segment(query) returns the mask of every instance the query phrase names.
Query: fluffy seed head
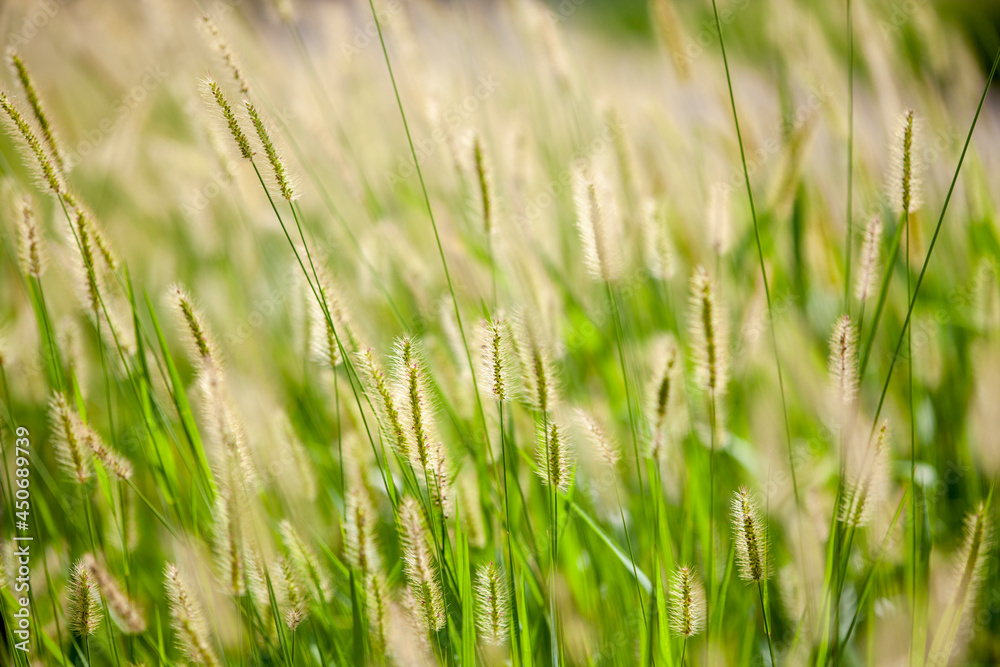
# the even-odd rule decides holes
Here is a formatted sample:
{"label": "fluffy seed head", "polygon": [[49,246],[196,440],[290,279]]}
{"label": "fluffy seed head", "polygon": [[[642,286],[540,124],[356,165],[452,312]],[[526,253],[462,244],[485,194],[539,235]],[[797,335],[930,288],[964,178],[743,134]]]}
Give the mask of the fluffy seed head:
{"label": "fluffy seed head", "polygon": [[508,631],[509,603],[507,585],[504,573],[491,561],[488,565],[482,565],[477,569],[475,591],[478,606],[477,623],[480,638],[482,642],[489,645],[500,646],[506,643]]}
{"label": "fluffy seed head", "polygon": [[101,309],[101,292],[100,275],[96,266],[94,250],[95,244],[91,235],[91,228],[84,213],[79,211],[74,221],[74,228],[76,235],[76,249],[79,253],[77,271],[81,277],[82,287],[80,291],[85,295],[85,301],[90,313],[97,317]]}
{"label": "fluffy seed head", "polygon": [[377,573],[365,583],[367,594],[367,610],[369,622],[369,634],[373,653],[378,655],[386,650],[387,634],[388,611],[390,602],[385,581],[381,573]]}
{"label": "fluffy seed head", "polygon": [[720,256],[725,255],[731,247],[732,225],[729,207],[729,193],[725,184],[720,182],[712,186],[708,210],[708,225],[710,238],[713,251]]}
{"label": "fluffy seed head", "polygon": [[287,520],[283,520],[279,525],[282,540],[290,555],[290,560],[299,581],[306,582],[309,592],[317,602],[324,603],[330,599],[332,594],[332,586],[328,572],[318,559],[315,553]]}
{"label": "fluffy seed head", "polygon": [[696,573],[690,567],[682,566],[673,576],[670,586],[670,627],[675,636],[687,638],[699,633],[703,629],[705,617],[706,603],[704,588]]}
{"label": "fluffy seed head", "polygon": [[283,595],[282,606],[282,617],[287,627],[293,632],[308,617],[308,608],[303,593],[303,587],[296,567],[288,559],[281,557],[278,561],[278,568],[281,575],[281,587]]}
{"label": "fluffy seed head", "polygon": [[964,542],[960,554],[960,577],[955,599],[957,608],[963,611],[971,606],[982,580],[986,567],[988,554],[992,544],[992,524],[986,507],[981,501],[977,508],[965,518],[964,529]]}
{"label": "fluffy seed head", "polygon": [[758,582],[768,579],[770,574],[767,550],[767,529],[760,517],[756,502],[750,490],[741,486],[732,500],[732,510],[737,557],[741,579],[747,582]]}
{"label": "fluffy seed head", "polygon": [[218,52],[226,66],[232,74],[235,81],[239,86],[241,95],[246,96],[250,91],[250,86],[243,74],[242,69],[229,43],[216,24],[209,16],[205,15],[201,19],[201,23],[204,28],[206,37],[211,47]]}
{"label": "fluffy seed head", "polygon": [[573,480],[573,458],[562,427],[556,420],[550,418],[547,429],[537,446],[537,473],[545,485],[563,492],[568,492]]}
{"label": "fluffy seed head", "polygon": [[79,437],[92,454],[104,467],[112,472],[117,477],[122,480],[129,480],[134,472],[130,461],[107,444],[96,430],[88,425],[80,424]]}
{"label": "fluffy seed head", "polygon": [[917,147],[919,143],[919,124],[915,119],[913,110],[909,109],[903,112],[899,118],[896,131],[891,148],[891,160],[889,189],[891,202],[897,213],[914,213],[921,205],[921,165],[919,161]]}
{"label": "fluffy seed head", "polygon": [[294,193],[286,167],[277,150],[265,123],[256,107],[248,100],[244,100],[245,108],[269,163],[275,183],[281,196],[289,202],[293,201],[296,197]]}
{"label": "fluffy seed head", "polygon": [[220,484],[215,500],[213,542],[218,579],[226,593],[238,598],[246,592],[244,576],[245,571],[245,562],[243,532],[243,519],[246,513],[244,505],[241,501],[243,494],[237,480],[227,479],[226,483]]}
{"label": "fluffy seed head", "polygon": [[258,477],[242,423],[238,415],[227,390],[222,369],[216,366],[210,365],[203,368],[199,381],[201,391],[203,420],[206,425],[206,439],[212,446],[212,451],[216,473],[225,478],[238,471],[236,478],[241,488],[247,489],[256,488]]}
{"label": "fluffy seed head", "polygon": [[49,414],[55,446],[57,460],[61,466],[74,481],[84,485],[92,476],[92,463],[85,440],[85,426],[75,412],[71,410],[64,395],[56,392],[51,399]]}
{"label": "fluffy seed head", "polygon": [[591,168],[576,169],[574,176],[574,189],[577,217],[577,225],[583,247],[588,270],[594,278],[610,282],[620,277],[621,265],[618,251],[619,225],[617,208],[610,190],[603,177]]}
{"label": "fluffy seed head", "polygon": [[57,141],[51,124],[37,94],[32,78],[23,61],[13,48],[8,48],[7,52],[8,58],[28,101],[43,139],[58,172],[64,173],[66,168],[62,152]]}
{"label": "fluffy seed head", "polygon": [[200,603],[194,597],[185,579],[174,564],[168,563],[165,567],[165,586],[169,602],[170,614],[178,648],[193,662],[215,667],[220,664],[210,644],[208,628],[204,621]]}
{"label": "fluffy seed head", "polygon": [[407,432],[396,404],[395,398],[374,350],[370,347],[362,350],[358,353],[361,371],[366,381],[367,392],[371,397],[376,408],[376,416],[382,436],[387,440],[398,455],[405,459],[410,457]]}
{"label": "fluffy seed head", "polygon": [[377,516],[366,489],[360,484],[356,484],[348,491],[345,503],[345,553],[347,562],[361,574],[361,580],[366,581],[376,572],[380,570],[381,564],[377,538]]}
{"label": "fluffy seed head", "polygon": [[429,398],[425,365],[421,357],[416,340],[409,336],[404,336],[395,344],[394,365],[394,374],[396,381],[396,402],[402,406],[401,416],[408,435],[408,450],[412,467],[427,474],[429,483],[436,489],[446,482],[443,474],[444,460],[442,445],[436,433],[433,406]]}
{"label": "fluffy seed head", "polygon": [[472,154],[478,188],[480,211],[482,218],[484,231],[488,236],[493,230],[493,203],[491,175],[483,142],[478,134],[474,134],[472,140]]}
{"label": "fluffy seed head", "polygon": [[195,304],[190,294],[179,285],[175,283],[168,288],[168,297],[171,305],[176,315],[177,325],[188,344],[193,361],[200,367],[206,365],[216,365],[220,360],[211,333],[204,320],[204,316]]}
{"label": "fluffy seed head", "polygon": [[520,361],[522,384],[524,388],[524,398],[530,407],[542,413],[550,411],[558,401],[555,371],[549,346],[544,342],[537,323],[526,313],[522,313],[516,320],[516,335],[512,336],[511,341],[516,348],[515,355]]}
{"label": "fluffy seed head", "polygon": [[30,197],[26,196],[19,202],[17,220],[17,234],[18,256],[21,269],[24,275],[36,278],[41,278],[47,265],[47,254],[43,233],[38,224]]}
{"label": "fluffy seed head", "polygon": [[848,485],[848,492],[844,495],[839,520],[848,524],[856,528],[868,524],[874,515],[874,510],[884,498],[886,487],[886,459],[888,440],[888,421],[885,420],[873,437],[870,446],[865,453],[865,459],[860,467],[860,471]]}
{"label": "fluffy seed head", "polygon": [[5,92],[0,91],[0,106],[4,113],[4,120],[12,134],[18,135],[23,143],[23,150],[34,163],[41,181],[57,197],[65,194],[65,188],[55,165],[24,117]]}
{"label": "fluffy seed head", "polygon": [[428,534],[422,512],[414,498],[407,498],[400,507],[399,518],[400,538],[404,554],[404,569],[407,579],[407,590],[412,599],[414,611],[426,633],[431,633],[441,630],[445,623],[445,608],[436,564],[430,548]]}
{"label": "fluffy seed head", "polygon": [[221,88],[214,80],[208,79],[206,83],[209,93],[216,103],[239,150],[241,157],[248,160],[253,160],[253,154],[248,137],[243,131],[231,106],[225,96]]}
{"label": "fluffy seed head", "polygon": [[138,634],[144,632],[146,628],[146,623],[141,611],[134,601],[125,594],[115,577],[90,553],[83,555],[80,562],[87,568],[96,581],[119,628],[126,634]]}
{"label": "fluffy seed head", "polygon": [[646,266],[649,270],[652,276],[660,280],[669,280],[675,275],[675,255],[665,214],[655,201],[649,200],[644,203],[642,209],[642,216]]}
{"label": "fluffy seed head", "polygon": [[611,438],[602,424],[597,421],[595,417],[586,411],[578,408],[575,412],[584,434],[596,451],[605,465],[613,471],[616,467],[620,457],[617,445]]}
{"label": "fluffy seed head", "polygon": [[513,397],[515,368],[516,362],[511,329],[501,316],[492,320],[483,320],[477,327],[476,336],[480,353],[480,369],[477,375],[482,391],[490,393],[500,402],[507,402]]}
{"label": "fluffy seed head", "polygon": [[647,423],[649,430],[648,454],[655,460],[663,461],[671,441],[687,429],[687,418],[682,391],[683,385],[681,354],[676,341],[671,335],[667,335],[660,342],[652,364],[654,371],[647,392]]}
{"label": "fluffy seed head", "polygon": [[867,227],[861,253],[861,261],[856,288],[856,296],[860,302],[864,303],[872,294],[879,275],[879,261],[880,245],[883,228],[881,221],[878,217],[874,217]]}
{"label": "fluffy seed head", "polygon": [[67,619],[68,626],[74,635],[81,637],[96,633],[103,618],[98,583],[93,573],[86,563],[84,559],[80,559],[73,566],[68,588]]}
{"label": "fluffy seed head", "polygon": [[728,379],[728,363],[726,318],[718,301],[715,284],[704,267],[698,267],[694,273],[691,284],[691,312],[693,347],[692,354],[695,365],[696,382],[704,390],[718,396],[725,395]]}
{"label": "fluffy seed head", "polygon": [[830,347],[829,366],[831,379],[836,397],[842,405],[847,406],[853,402],[857,394],[858,387],[857,348],[855,329],[848,315],[842,315],[836,322],[830,340]]}

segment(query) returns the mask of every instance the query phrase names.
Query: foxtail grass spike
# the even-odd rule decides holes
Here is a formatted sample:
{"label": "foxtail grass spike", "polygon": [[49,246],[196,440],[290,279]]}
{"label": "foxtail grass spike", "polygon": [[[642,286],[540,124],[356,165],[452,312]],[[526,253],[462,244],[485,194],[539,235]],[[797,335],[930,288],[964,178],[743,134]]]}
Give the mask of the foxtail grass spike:
{"label": "foxtail grass spike", "polygon": [[142,612],[138,606],[122,589],[115,577],[93,555],[88,553],[80,561],[88,568],[95,579],[119,628],[127,634],[140,634],[146,630],[146,622]]}
{"label": "foxtail grass spike", "polygon": [[200,603],[195,599],[187,582],[174,564],[168,563],[165,568],[165,586],[169,602],[171,623],[175,633],[178,647],[187,658],[193,662],[215,667],[220,664],[210,644],[208,627],[204,620]]}
{"label": "foxtail grass spike", "polygon": [[44,273],[48,262],[48,255],[43,233],[36,218],[33,205],[30,197],[26,196],[18,203],[17,234],[18,257],[22,274],[40,279]]}
{"label": "foxtail grass spike", "polygon": [[477,624],[481,641],[487,645],[500,646],[506,643],[508,635],[509,604],[508,593],[508,587],[505,576],[499,567],[491,561],[488,565],[482,565],[477,569],[475,589],[478,610],[477,617]]}
{"label": "foxtail grass spike", "polygon": [[562,427],[556,420],[550,419],[548,425],[547,442],[541,437],[537,447],[537,454],[538,474],[546,486],[565,493],[571,487],[573,479],[573,458]]}
{"label": "foxtail grass spike", "polygon": [[745,487],[740,487],[732,501],[732,510],[737,559],[740,578],[749,583],[758,583],[768,579],[770,574],[769,569],[766,525],[762,522],[755,499],[751,491]]}
{"label": "foxtail grass spike", "polygon": [[606,281],[613,281],[620,277],[621,263],[618,250],[619,236],[618,211],[603,176],[595,172],[592,165],[589,169],[578,169],[574,176],[574,195],[576,206],[577,226],[584,250],[585,259],[589,273],[595,278]]}
{"label": "foxtail grass spike", "polygon": [[857,346],[855,329],[849,315],[841,315],[836,322],[830,339],[829,366],[831,379],[837,398],[842,405],[850,405],[855,399],[858,389]]}
{"label": "foxtail grass spike", "polygon": [[880,218],[874,217],[866,229],[861,254],[861,263],[859,269],[855,294],[858,300],[862,303],[866,302],[872,294],[879,277],[879,259],[881,238],[883,229]]}
{"label": "foxtail grass spike", "polygon": [[510,401],[514,394],[514,382],[516,363],[510,328],[502,317],[492,320],[484,320],[477,328],[477,337],[480,354],[480,372],[476,375],[484,393],[491,394],[501,403]]}
{"label": "foxtail grass spike", "polygon": [[395,397],[383,369],[376,356],[374,349],[370,348],[365,348],[358,353],[361,371],[368,387],[367,391],[371,397],[376,408],[376,418],[382,435],[401,458],[410,459],[409,441]]}
{"label": "foxtail grass spike", "polygon": [[844,522],[856,528],[866,525],[870,522],[878,505],[884,497],[886,484],[885,473],[888,439],[888,421],[884,420],[875,435],[854,480],[848,483],[839,517],[840,521]]}
{"label": "foxtail grass spike", "polygon": [[118,478],[122,480],[127,480],[131,478],[133,473],[133,467],[130,461],[106,443],[97,431],[86,425],[81,425],[80,438],[95,458]]}
{"label": "foxtail grass spike", "polygon": [[721,305],[718,301],[716,286],[704,268],[700,267],[695,270],[691,284],[691,323],[693,343],[692,351],[695,367],[696,382],[701,389],[715,396],[719,397],[725,394],[728,382],[728,351],[726,319]]}
{"label": "foxtail grass spike", "polygon": [[673,634],[680,637],[689,638],[701,632],[704,626],[706,609],[706,601],[704,588],[697,574],[690,567],[684,566],[679,568],[671,580],[670,589],[670,627]]}
{"label": "foxtail grass spike", "polygon": [[242,158],[248,160],[253,160],[253,153],[249,140],[240,125],[233,109],[224,94],[220,86],[214,80],[208,79],[206,84],[210,94],[218,107],[235,142]]}
{"label": "foxtail grass spike", "polygon": [[910,109],[903,112],[897,122],[897,127],[891,149],[891,161],[889,191],[892,204],[897,213],[913,213],[921,206],[921,177],[922,165],[920,165],[918,147],[919,139],[918,135],[919,125],[914,116],[914,111]]}
{"label": "foxtail grass spike", "polygon": [[7,52],[8,58],[23,90],[49,153],[59,173],[65,173],[66,167],[63,153],[55,136],[53,128],[39,98],[31,76],[19,54],[12,48],[8,48]]}
{"label": "foxtail grass spike", "polygon": [[290,202],[296,198],[286,167],[275,146],[269,131],[257,108],[249,100],[245,100],[245,108],[269,163],[275,183],[282,198]]}
{"label": "foxtail grass spike", "polygon": [[97,580],[85,559],[80,559],[73,566],[70,577],[66,612],[68,625],[72,633],[78,637],[82,637],[95,634],[100,626],[103,619],[99,589]]}
{"label": "foxtail grass spike", "polygon": [[56,458],[59,464],[73,480],[84,485],[93,474],[90,454],[85,443],[85,426],[75,412],[71,410],[64,395],[57,393],[51,399],[49,412],[56,453]]}
{"label": "foxtail grass spike", "polygon": [[57,197],[64,196],[67,192],[60,175],[51,158],[44,148],[24,117],[5,92],[0,92],[0,106],[4,113],[4,120],[9,127],[11,133],[19,136],[28,157],[34,164],[42,183]]}
{"label": "foxtail grass spike", "polygon": [[445,607],[436,564],[430,548],[429,537],[422,513],[416,501],[408,497],[400,506],[399,519],[400,538],[404,555],[404,570],[407,580],[407,590],[412,600],[413,610],[425,632],[429,634],[442,630],[445,624]]}
{"label": "foxtail grass spike", "polygon": [[211,17],[204,15],[201,20],[209,38],[210,45],[219,53],[240,89],[241,95],[246,96],[250,94],[250,86],[244,75],[241,67],[230,44]]}

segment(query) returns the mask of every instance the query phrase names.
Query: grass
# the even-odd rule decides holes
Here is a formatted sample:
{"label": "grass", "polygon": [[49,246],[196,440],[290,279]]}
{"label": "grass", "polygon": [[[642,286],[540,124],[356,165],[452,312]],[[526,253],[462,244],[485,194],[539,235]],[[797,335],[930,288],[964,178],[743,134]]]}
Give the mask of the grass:
{"label": "grass", "polygon": [[[1000,659],[994,489],[1000,458],[991,398],[1000,379],[1000,236],[990,183],[998,160],[990,142],[1000,128],[990,87],[1000,56],[981,72],[964,37],[923,5],[908,14],[860,0],[823,8],[792,0],[686,3],[652,0],[646,8],[657,42],[597,30],[596,13],[520,0],[491,7],[371,1],[342,5],[272,3],[259,14],[220,3],[148,5],[125,12],[63,5],[35,32],[20,29],[23,7],[4,7],[16,53],[2,90],[7,131],[0,138],[1,313],[0,664],[465,665],[990,664]],[[30,591],[20,591],[14,537],[31,537]],[[874,216],[884,227],[871,265],[861,247]],[[22,593],[29,602],[27,652],[17,648]],[[921,132],[892,134],[910,108]],[[859,303],[858,276],[872,277]]]}

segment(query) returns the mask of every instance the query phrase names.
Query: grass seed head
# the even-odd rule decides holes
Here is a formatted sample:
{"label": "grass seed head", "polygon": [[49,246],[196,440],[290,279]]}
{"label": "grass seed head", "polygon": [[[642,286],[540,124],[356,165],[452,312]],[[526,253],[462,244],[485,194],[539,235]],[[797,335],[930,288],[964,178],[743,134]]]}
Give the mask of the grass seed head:
{"label": "grass seed head", "polygon": [[515,372],[517,361],[515,356],[511,329],[501,316],[491,320],[484,320],[477,326],[476,337],[480,354],[480,367],[477,376],[481,389],[484,393],[491,394],[500,402],[509,402],[514,395],[515,385]]}
{"label": "grass seed head", "polygon": [[174,564],[168,562],[165,567],[165,586],[169,603],[170,614],[178,648],[193,662],[215,667],[220,664],[211,646],[207,624],[204,620],[200,604],[195,598],[186,580]]}
{"label": "grass seed head", "polygon": [[40,101],[31,76],[23,61],[12,47],[7,50],[8,60],[24,92],[38,127],[44,140],[47,149],[59,173],[64,174],[66,170],[66,166],[62,151],[57,140],[51,123]]}
{"label": "grass seed head", "polygon": [[835,395],[840,404],[846,406],[852,404],[857,395],[858,387],[857,346],[855,329],[849,315],[842,315],[837,319],[830,338],[829,369],[832,384]]}
{"label": "grass seed head", "polygon": [[396,400],[396,394],[389,382],[373,348],[368,347],[361,350],[358,354],[362,376],[367,386],[366,390],[376,408],[376,417],[383,436],[400,457],[409,460],[410,456],[408,436]]}
{"label": "grass seed head", "polygon": [[494,562],[479,566],[476,574],[475,593],[478,607],[477,622],[480,640],[487,645],[501,646],[506,643],[508,636],[508,621],[510,612],[507,581],[502,571]]}
{"label": "grass seed head", "polygon": [[728,382],[728,338],[725,315],[718,299],[715,283],[703,267],[699,267],[695,270],[691,283],[691,304],[692,354],[694,362],[696,382],[703,390],[719,397],[725,394]]}
{"label": "grass seed head", "polygon": [[206,15],[201,17],[200,22],[204,30],[204,34],[211,48],[218,52],[225,65],[230,71],[236,84],[239,86],[241,95],[246,96],[250,93],[249,83],[243,74],[242,68],[231,46],[212,18]]}
{"label": "grass seed head", "polygon": [[555,418],[549,418],[547,428],[537,445],[537,473],[545,485],[565,493],[572,485],[574,469],[574,461],[562,426]]}
{"label": "grass seed head", "polygon": [[18,257],[22,274],[40,279],[44,273],[47,266],[48,255],[43,232],[38,223],[30,196],[26,196],[19,202],[17,216],[17,235]]}
{"label": "grass seed head", "polygon": [[606,281],[613,281],[620,277],[622,266],[619,255],[620,229],[617,207],[605,178],[592,164],[575,170],[573,183],[578,229],[588,270],[594,278]]}
{"label": "grass seed head", "polygon": [[866,302],[873,293],[879,277],[879,261],[881,237],[883,229],[881,219],[876,216],[870,222],[865,232],[864,242],[862,246],[860,270],[858,274],[856,289],[856,297],[862,303]]}
{"label": "grass seed head", "polygon": [[886,472],[886,462],[888,446],[888,421],[884,420],[872,439],[870,446],[865,452],[864,459],[853,479],[847,483],[847,491],[844,495],[839,520],[857,528],[869,523],[874,515],[874,511],[884,498],[887,485]]}
{"label": "grass seed head", "polygon": [[145,619],[141,610],[138,606],[124,591],[116,579],[98,559],[88,552],[80,561],[89,569],[106,601],[107,605],[121,630],[126,634],[139,634],[145,631],[146,627]]}
{"label": "grass seed head", "polygon": [[106,443],[97,431],[88,425],[81,425],[80,437],[82,441],[92,454],[105,468],[109,470],[120,480],[127,480],[131,478],[133,473],[133,467],[130,461]]}
{"label": "grass seed head", "polygon": [[734,536],[740,577],[747,582],[758,582],[768,579],[770,574],[769,569],[766,525],[762,522],[753,493],[747,487],[740,487],[732,500],[732,511],[734,527]]}
{"label": "grass seed head", "polygon": [[689,567],[683,566],[675,573],[670,585],[670,625],[672,633],[676,636],[688,638],[699,633],[704,627],[706,604],[704,588],[697,574]]}
{"label": "grass seed head", "polygon": [[367,491],[363,485],[354,483],[346,495],[344,524],[345,534],[345,554],[347,562],[361,574],[361,581],[366,581],[381,569],[381,558],[378,547],[377,524],[378,518]]}
{"label": "grass seed head", "polygon": [[284,162],[279,154],[266,123],[262,117],[260,112],[252,102],[244,100],[246,111],[269,163],[275,184],[281,197],[290,202],[298,196],[294,193],[290,177]]}
{"label": "grass seed head", "polygon": [[617,444],[612,439],[605,427],[591,414],[578,407],[575,412],[584,434],[596,451],[601,460],[610,469],[614,471],[620,459],[620,455]]}
{"label": "grass seed head", "polygon": [[57,393],[51,398],[49,414],[53,436],[55,443],[56,457],[59,464],[73,480],[84,485],[93,475],[91,457],[85,441],[87,437],[86,427],[75,412],[70,407],[64,395]]}
{"label": "grass seed head", "polygon": [[897,213],[913,213],[921,206],[921,180],[922,166],[919,159],[920,127],[912,109],[907,109],[900,115],[891,149],[891,157],[889,191],[892,204]]}
{"label": "grass seed head", "polygon": [[646,421],[648,430],[648,453],[654,460],[662,462],[665,458],[670,443],[685,432],[688,426],[687,414],[683,394],[683,381],[681,353],[675,338],[668,334],[660,340],[654,353],[652,366],[654,372],[647,389]]}
{"label": "grass seed head", "polygon": [[66,195],[66,190],[61,175],[50,156],[40,142],[35,133],[20,111],[5,92],[0,91],[0,108],[4,113],[4,120],[11,134],[20,137],[22,149],[34,166],[41,183],[57,197]]}
{"label": "grass seed head", "polygon": [[404,570],[407,580],[407,591],[411,599],[413,611],[426,634],[431,634],[443,629],[445,622],[445,610],[436,563],[430,548],[429,537],[422,511],[416,501],[408,496],[403,502],[399,511],[399,522],[400,538],[404,556]]}
{"label": "grass seed head", "polygon": [[98,582],[91,569],[84,558],[77,561],[72,568],[68,589],[68,599],[66,612],[68,625],[72,633],[78,637],[82,637],[95,634],[103,619]]}
{"label": "grass seed head", "polygon": [[188,346],[193,360],[199,368],[206,366],[215,366],[221,363],[211,332],[206,323],[203,315],[188,292],[176,282],[168,288],[168,298],[175,313],[178,327],[184,335],[184,339]]}
{"label": "grass seed head", "polygon": [[660,280],[670,280],[675,275],[676,269],[675,253],[665,213],[662,207],[652,200],[646,200],[642,206],[641,217],[643,225],[643,237],[646,266],[652,276]]}
{"label": "grass seed head", "polygon": [[234,111],[218,83],[211,79],[207,79],[205,83],[209,94],[217,106],[236,144],[242,158],[253,161],[253,152],[248,138],[241,127]]}

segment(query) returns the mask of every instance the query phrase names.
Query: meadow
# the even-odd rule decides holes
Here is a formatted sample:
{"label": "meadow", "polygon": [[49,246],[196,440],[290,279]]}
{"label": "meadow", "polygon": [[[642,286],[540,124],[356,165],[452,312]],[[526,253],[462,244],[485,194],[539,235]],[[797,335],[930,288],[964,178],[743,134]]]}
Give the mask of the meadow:
{"label": "meadow", "polygon": [[614,29],[615,9],[595,0],[463,2],[425,0],[112,2],[25,0],[0,6],[8,69],[0,84],[0,571],[0,665],[971,665],[1000,664],[1000,576],[994,536],[1000,463],[1000,180],[1000,107],[990,84],[1000,58],[989,22],[958,24],[920,0],[725,0],[624,2],[639,34]]}

